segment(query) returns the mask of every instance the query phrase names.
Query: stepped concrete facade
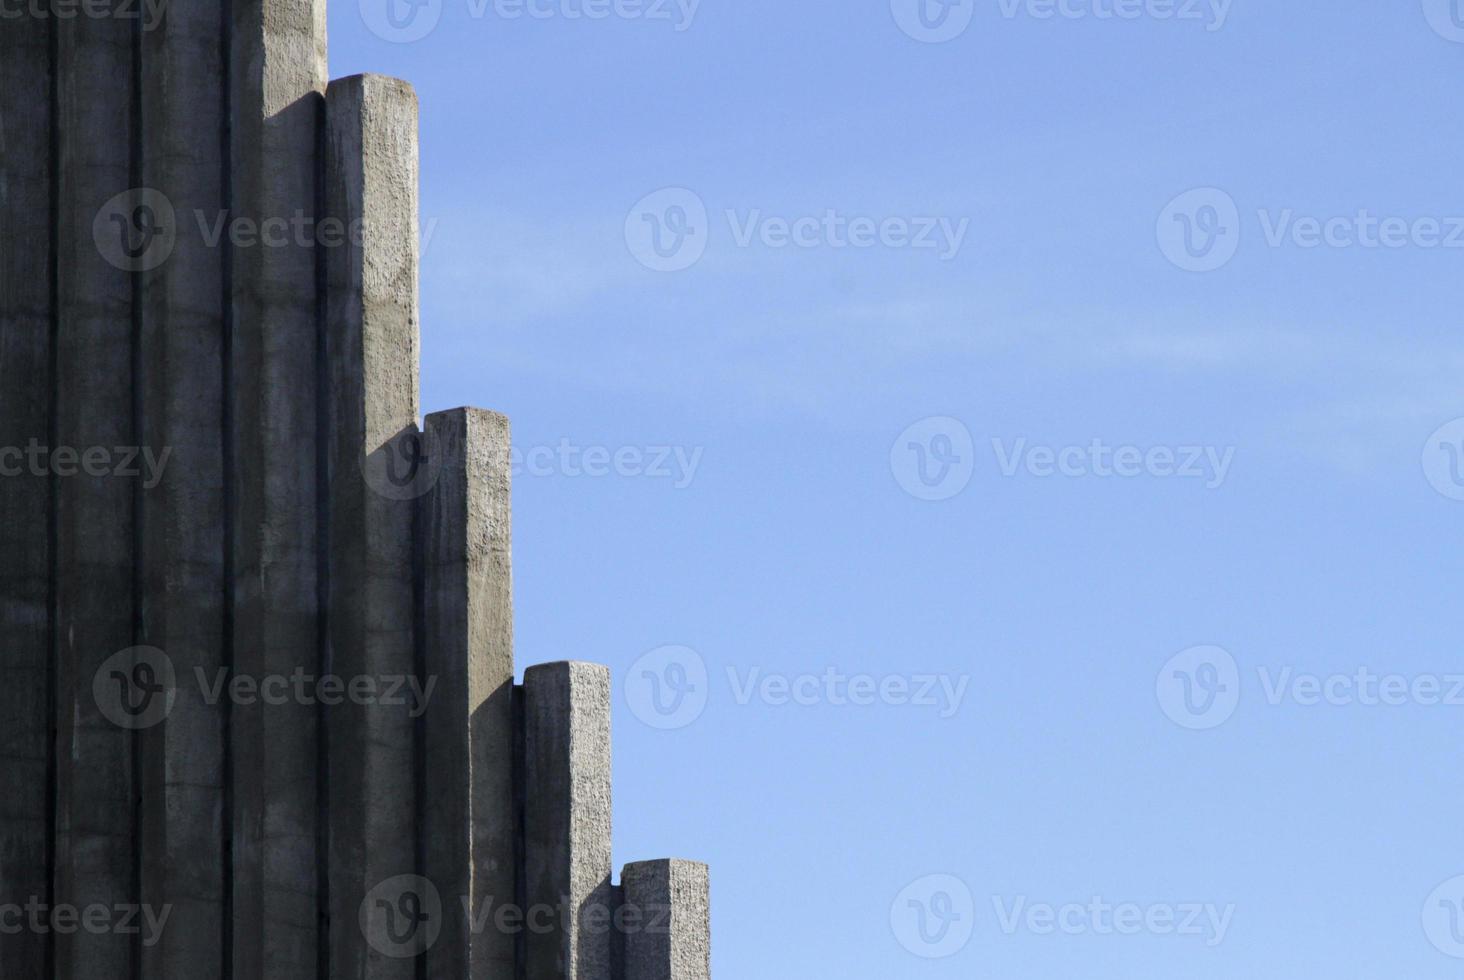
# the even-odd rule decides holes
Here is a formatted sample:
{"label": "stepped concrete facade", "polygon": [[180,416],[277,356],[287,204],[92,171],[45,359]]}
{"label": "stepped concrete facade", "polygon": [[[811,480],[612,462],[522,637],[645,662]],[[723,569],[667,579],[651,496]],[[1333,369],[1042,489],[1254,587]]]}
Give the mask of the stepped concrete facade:
{"label": "stepped concrete facade", "polygon": [[407,83],[370,75],[328,81],[324,0],[111,0],[86,5],[38,3],[0,26],[0,786],[0,977],[11,980],[703,980],[709,976],[709,890],[707,868],[688,861],[636,862],[611,879],[610,671],[587,662],[536,665],[514,684],[509,422],[497,413],[465,408],[419,417],[417,98]]}

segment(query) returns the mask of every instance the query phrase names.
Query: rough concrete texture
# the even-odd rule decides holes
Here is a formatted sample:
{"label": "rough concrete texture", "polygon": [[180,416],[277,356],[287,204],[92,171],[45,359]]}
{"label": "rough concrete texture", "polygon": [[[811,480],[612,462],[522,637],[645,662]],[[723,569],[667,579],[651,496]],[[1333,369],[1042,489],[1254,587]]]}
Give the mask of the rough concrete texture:
{"label": "rough concrete texture", "polygon": [[529,929],[526,942],[527,975],[535,980],[609,980],[611,973],[611,801],[610,672],[601,665],[574,662],[546,664],[527,669],[524,681],[527,912],[531,917],[549,912],[550,929]]}
{"label": "rough concrete texture", "polygon": [[[319,462],[320,339],[316,249],[292,236],[282,247],[225,248],[231,265],[230,472],[232,479],[232,630],[230,654],[237,674],[248,676],[291,675],[298,667],[319,675],[323,656],[318,570],[321,550]],[[317,843],[321,836],[320,707],[292,701],[284,704],[240,704],[231,711],[233,974],[241,979],[314,980],[323,956]],[[318,143],[326,79],[326,0],[233,0],[227,44],[230,63],[230,186],[232,215],[255,225],[301,215],[311,224],[317,216]]]}
{"label": "rough concrete texture", "polygon": [[[58,768],[57,805],[56,901],[84,907],[98,902],[109,907],[137,901],[134,865],[137,857],[132,734],[105,719],[93,695],[93,678],[104,661],[132,645],[134,634],[134,480],[80,474],[56,478],[56,636],[58,758],[69,761]],[[133,29],[128,20],[84,17],[54,21],[58,36],[58,265],[56,446],[76,448],[134,446],[132,275],[106,261],[93,237],[94,221],[106,202],[131,187]],[[116,932],[97,934],[81,931],[54,935],[56,972],[62,980],[134,977],[134,939]]]}
{"label": "rough concrete texture", "polygon": [[[43,471],[0,478],[0,903],[133,909],[167,921],[159,936],[87,928],[0,935],[0,976],[46,980],[326,980],[612,980],[625,980],[624,956],[659,975],[705,977],[705,876],[678,862],[611,887],[610,678],[607,668],[577,662],[536,667],[514,688],[508,420],[470,408],[434,414],[418,432],[417,104],[406,83],[365,75],[326,85],[325,0],[237,0],[169,6],[158,21],[27,8],[0,31],[0,467],[37,445]],[[639,947],[611,936],[618,894],[671,893],[673,931],[665,946]],[[403,903],[391,910],[424,939],[386,948],[372,921],[380,884],[412,875],[387,898],[418,897],[421,874],[436,882],[449,921],[429,922]],[[171,693],[142,671],[140,644],[161,649],[177,681]],[[367,704],[327,700],[326,676],[367,693]],[[78,467],[95,450],[137,475]],[[303,696],[271,704],[265,684],[282,681]],[[123,707],[159,706],[143,725]]]}
{"label": "rough concrete texture", "polygon": [[[413,552],[414,482],[423,466],[417,436],[417,104],[407,84],[375,76],[357,76],[332,83],[327,91],[325,180],[327,216],[349,225],[363,215],[360,232],[327,251],[329,297],[326,330],[329,400],[330,663],[333,672],[352,677],[408,677],[415,673]],[[397,876],[416,873],[416,724],[410,703],[390,704],[380,700],[364,705],[347,703],[332,710],[329,724],[331,976],[346,978],[413,978],[413,961],[389,956],[367,944],[356,922],[362,902],[373,888]]]}
{"label": "rough concrete texture", "polygon": [[[52,20],[30,18],[7,26],[0,34],[0,90],[9,93],[0,106],[0,306],[6,321],[0,333],[0,447],[26,447],[31,439],[49,442],[51,386],[51,225],[35,216],[48,214],[51,191],[50,45]],[[33,896],[48,897],[50,836],[49,785],[51,769],[49,667],[51,663],[49,613],[49,479],[26,468],[5,474],[0,501],[0,709],[0,851],[0,905],[23,904]],[[38,977],[46,975],[46,937],[29,931],[0,940],[0,977]],[[18,460],[6,459],[3,465],[13,469]]]}
{"label": "rough concrete texture", "polygon": [[[223,200],[224,76],[218,12],[205,5],[178,5],[155,29],[142,33],[142,184],[165,195],[175,212],[174,245],[166,262],[140,275],[139,374],[134,380],[141,407],[141,444],[169,460],[160,483],[140,486],[141,642],[166,652],[177,674],[215,676],[224,665],[225,588],[223,423],[225,326],[224,256],[194,220],[175,217],[217,213]],[[199,684],[183,683],[166,721],[139,733],[141,895],[146,906],[171,906],[170,925],[157,943],[141,949],[141,974],[149,980],[188,980],[214,972],[224,940],[225,871],[224,824],[225,714],[206,702]]]}
{"label": "rough concrete texture", "polygon": [[705,864],[676,860],[662,860],[629,864],[622,871],[623,906],[624,980],[710,980],[710,904],[709,871]]}
{"label": "rough concrete texture", "polygon": [[460,409],[427,416],[427,444],[438,459],[435,486],[422,498],[418,529],[423,550],[424,624],[423,649],[426,676],[437,681],[436,693],[427,714],[423,805],[424,875],[447,897],[442,935],[428,954],[427,975],[482,980],[512,977],[515,965],[515,936],[493,925],[493,913],[514,900],[516,875],[513,776],[513,637],[511,547],[510,426],[505,416],[472,409]]}

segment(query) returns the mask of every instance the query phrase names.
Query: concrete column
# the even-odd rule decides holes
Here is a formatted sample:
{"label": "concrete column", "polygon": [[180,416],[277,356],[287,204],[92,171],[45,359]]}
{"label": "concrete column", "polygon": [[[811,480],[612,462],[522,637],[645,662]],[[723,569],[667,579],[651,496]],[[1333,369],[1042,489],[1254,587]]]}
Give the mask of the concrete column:
{"label": "concrete column", "polygon": [[225,335],[224,250],[206,237],[224,213],[224,33],[218,10],[205,4],[179,4],[141,36],[142,184],[158,193],[175,215],[171,250],[147,259],[141,274],[140,375],[142,442],[163,469],[145,473],[141,485],[141,642],[165,652],[179,681],[168,717],[139,732],[141,892],[145,905],[171,911],[159,942],[142,947],[142,975],[150,980],[186,980],[223,973],[226,954],[224,808],[226,702],[208,704],[199,676],[212,683],[228,665],[225,659],[224,353]]}
{"label": "concrete column", "polygon": [[709,871],[704,864],[673,859],[627,864],[622,873],[623,902],[617,918],[624,945],[624,980],[710,980],[710,920]]}
{"label": "concrete column", "polygon": [[[329,293],[326,345],[329,378],[330,655],[333,674],[381,681],[415,675],[413,551],[414,500],[423,493],[430,467],[415,426],[418,410],[417,229],[417,105],[410,85],[378,76],[359,76],[332,82],[328,89],[325,173],[326,215],[352,229],[342,238],[326,243]],[[391,938],[390,946],[361,927],[362,905],[372,890],[396,877],[416,873],[416,721],[412,704],[347,703],[329,715],[331,976],[356,980],[415,977],[415,964],[409,955],[427,921]]]}
{"label": "concrete column", "polygon": [[[56,453],[99,447],[135,446],[133,393],[133,273],[126,269],[127,246],[140,247],[147,239],[135,207],[106,207],[133,186],[133,23],[119,18],[76,17],[53,22],[58,35],[59,178]],[[83,907],[97,902],[109,907],[137,902],[133,733],[107,719],[93,691],[93,680],[107,659],[134,644],[134,478],[72,472],[56,476],[56,642],[58,743],[56,901]],[[97,935],[81,931],[55,935],[56,975],[61,980],[135,977],[136,938],[114,932]],[[59,465],[62,457],[53,453],[46,462]]]}
{"label": "concrete column", "polygon": [[605,666],[582,663],[555,663],[528,668],[524,682],[524,706],[527,914],[541,926],[526,931],[527,976],[536,980],[609,980],[611,973],[611,803],[610,672]]}
{"label": "concrete column", "polygon": [[418,525],[423,554],[424,606],[422,643],[426,676],[437,685],[427,716],[423,805],[424,873],[444,897],[443,933],[428,955],[427,976],[487,980],[513,977],[516,922],[498,917],[499,910],[515,904],[515,816],[513,804],[513,667],[509,423],[501,414],[460,408],[426,418],[427,447],[438,456],[435,487],[423,497]]}
{"label": "concrete column", "polygon": [[[0,905],[25,904],[33,897],[49,902],[51,844],[50,783],[53,761],[50,656],[50,479],[32,471],[18,455],[33,439],[48,445],[51,414],[52,235],[50,162],[52,71],[50,56],[52,20],[25,16],[0,30],[0,256],[0,306],[6,317],[0,337],[0,553],[0,700],[0,823]],[[28,930],[0,941],[0,977],[47,976],[47,938]]]}
{"label": "concrete column", "polygon": [[[232,139],[230,155],[231,214],[244,228],[300,218],[307,237],[302,245],[293,225],[283,246],[228,248],[231,264],[230,466],[233,606],[230,656],[239,675],[324,674],[319,568],[323,546],[320,523],[320,300],[317,294],[317,250],[313,249],[319,139],[327,74],[325,0],[232,0],[230,37]],[[324,958],[322,872],[323,808],[321,706],[292,700],[284,705],[234,705],[231,718],[234,954],[233,976],[266,980],[314,980]]]}

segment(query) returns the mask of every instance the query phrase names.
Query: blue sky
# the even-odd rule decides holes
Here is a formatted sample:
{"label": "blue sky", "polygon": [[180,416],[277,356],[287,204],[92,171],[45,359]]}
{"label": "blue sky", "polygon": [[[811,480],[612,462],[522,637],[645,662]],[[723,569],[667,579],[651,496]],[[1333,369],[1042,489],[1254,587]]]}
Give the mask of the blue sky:
{"label": "blue sky", "polygon": [[518,662],[588,658],[616,671],[616,863],[674,854],[712,863],[716,974],[760,978],[1445,978],[1459,975],[1464,901],[1458,697],[1461,482],[1449,464],[1464,442],[1459,309],[1464,306],[1464,121],[1450,106],[1464,54],[1464,5],[1451,1],[967,0],[944,13],[906,0],[627,2],[591,19],[581,0],[535,0],[535,18],[506,1],[432,0],[394,34],[379,0],[335,0],[331,15],[332,74],[376,71],[412,80],[422,103],[424,403],[429,411],[467,403],[509,413],[526,466],[514,486]]}

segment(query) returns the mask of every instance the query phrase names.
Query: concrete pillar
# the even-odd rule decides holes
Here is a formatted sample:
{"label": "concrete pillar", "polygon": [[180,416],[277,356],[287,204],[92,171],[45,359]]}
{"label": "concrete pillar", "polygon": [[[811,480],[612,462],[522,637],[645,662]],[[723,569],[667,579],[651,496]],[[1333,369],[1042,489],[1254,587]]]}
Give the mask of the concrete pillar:
{"label": "concrete pillar", "polygon": [[223,973],[226,954],[224,801],[226,701],[209,705],[198,677],[214,680],[227,665],[225,658],[224,352],[225,338],[224,250],[205,236],[223,214],[225,113],[223,31],[218,10],[202,3],[171,6],[166,17],[141,35],[141,184],[160,194],[174,214],[171,250],[147,259],[141,272],[138,395],[141,409],[142,441],[163,469],[146,473],[140,485],[141,642],[165,652],[180,683],[167,718],[139,732],[141,896],[145,905],[171,910],[160,940],[141,949],[142,976],[152,980],[184,980]]}
{"label": "concrete pillar", "polygon": [[[136,445],[133,396],[133,273],[125,268],[124,236],[136,231],[133,207],[105,207],[135,185],[132,167],[134,50],[132,22],[117,18],[57,19],[59,179],[56,451]],[[109,657],[134,645],[134,479],[71,473],[67,475],[56,476],[56,641],[58,742],[56,902],[83,906],[98,903],[111,907],[136,902],[137,852],[132,732],[107,719],[93,693],[93,680]],[[114,932],[97,935],[81,930],[53,936],[58,979],[135,978],[136,938]]]}
{"label": "concrete pillar", "polygon": [[710,980],[710,920],[709,871],[705,864],[676,860],[662,860],[629,864],[622,871],[623,902],[616,922],[624,942],[624,980]]}
{"label": "concrete pillar", "polygon": [[[527,976],[536,980],[609,980],[611,973],[611,803],[610,672],[605,666],[582,663],[555,663],[528,668],[524,682],[524,708],[527,913],[532,921],[526,935]],[[534,920],[549,928],[533,928]]]}
{"label": "concrete pillar", "polygon": [[[230,655],[237,673],[252,676],[322,674],[320,484],[320,301],[313,235],[301,243],[292,229],[284,246],[231,248],[230,426],[232,594]],[[293,701],[282,705],[234,705],[231,720],[234,977],[268,980],[315,980],[324,960],[323,834],[322,717],[327,708]],[[325,0],[232,0],[229,32],[232,134],[229,167],[232,216],[260,229],[264,222],[303,218],[302,227],[313,234],[316,215],[317,152],[327,74]]]}
{"label": "concrete pillar", "polygon": [[[0,332],[0,454],[0,580],[0,786],[7,787],[0,797],[0,905],[24,904],[33,897],[49,902],[51,849],[50,787],[53,769],[50,627],[50,480],[14,455],[33,440],[50,443],[52,289],[50,204],[52,180],[50,163],[52,72],[50,49],[52,23],[49,18],[23,17],[0,30],[0,254],[0,307],[5,313],[5,327]],[[47,937],[28,930],[0,941],[0,977],[47,977]]]}
{"label": "concrete pillar", "polygon": [[[413,517],[430,466],[417,433],[417,105],[410,85],[378,76],[359,76],[332,82],[328,89],[325,173],[326,216],[353,228],[342,239],[326,242],[329,289],[326,348],[329,377],[329,428],[330,652],[332,671],[347,678],[399,678],[416,674]],[[416,723],[412,704],[348,703],[332,709],[329,717],[331,976],[356,980],[415,977],[414,961],[367,939],[359,925],[362,904],[371,890],[398,876],[416,873]]]}
{"label": "concrete pillar", "polygon": [[437,684],[427,715],[422,834],[425,844],[425,875],[444,897],[443,933],[428,955],[427,976],[493,980],[513,977],[516,922],[498,917],[501,909],[515,905],[515,816],[513,804],[513,646],[509,423],[502,415],[469,408],[430,415],[426,420],[427,446],[437,457],[434,487],[423,498],[418,526],[423,552],[424,616],[423,652],[426,676]]}

